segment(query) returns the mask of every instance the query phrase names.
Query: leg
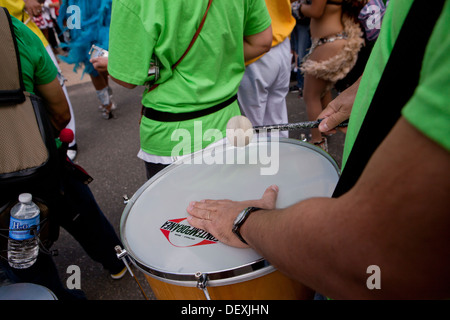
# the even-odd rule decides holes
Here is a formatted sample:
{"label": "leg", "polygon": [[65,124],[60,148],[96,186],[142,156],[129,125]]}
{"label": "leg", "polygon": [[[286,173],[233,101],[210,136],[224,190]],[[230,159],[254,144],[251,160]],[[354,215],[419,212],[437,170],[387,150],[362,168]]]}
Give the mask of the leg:
{"label": "leg", "polygon": [[[297,24],[297,41],[298,63],[297,67],[300,67],[302,59],[306,55],[308,51],[311,46],[311,40],[309,28],[309,25]],[[298,86],[301,94],[302,94],[304,85],[304,77],[299,68],[297,71],[297,76]]]}
{"label": "leg", "polygon": [[[289,87],[291,71],[291,66],[289,62],[291,58],[291,55],[289,45],[289,39],[285,39],[284,42],[271,49],[271,56],[272,60],[267,62],[270,64],[277,65],[276,75],[268,89],[268,96],[265,115],[264,116],[263,125],[288,123],[288,115],[286,101],[286,97],[289,91]],[[288,131],[280,131],[280,137],[288,137]]]}
{"label": "leg", "polygon": [[241,111],[251,122],[255,126],[263,125],[264,116],[267,102],[266,80],[261,71],[263,67],[261,64],[261,59],[247,66],[238,91],[238,99]]}
{"label": "leg", "polygon": [[110,93],[110,89],[108,85],[108,77],[107,73],[100,73],[96,72],[90,74],[91,80],[96,90],[97,96],[101,103],[100,110],[101,108],[103,118],[108,119],[112,118],[112,103]]}
{"label": "leg", "polygon": [[73,160],[74,159],[76,155],[76,150],[77,146],[76,137],[75,114],[74,116],[73,108],[71,102],[65,83],[64,84],[65,79],[62,73],[59,65],[56,58],[50,45],[46,47],[46,50],[52,59],[53,62],[57,68],[58,72],[58,78],[60,82],[67,101],[69,106],[71,117],[69,124],[65,127],[72,130],[74,134],[74,138],[72,142],[69,144],[69,148],[75,150],[75,152],[68,152],[69,157]]}
{"label": "leg", "polygon": [[155,175],[169,165],[161,164],[157,163],[145,162],[146,173],[147,179],[149,179]]}
{"label": "leg", "polygon": [[[314,70],[308,70],[304,78],[304,98],[307,108],[308,120],[315,120],[325,106],[331,101],[330,82],[326,80],[314,76]],[[337,54],[345,46],[346,40],[336,40],[336,41],[318,46],[312,53],[308,59],[315,62],[320,63],[329,59]],[[323,139],[318,129],[312,129],[311,132],[312,138],[312,142],[319,142]]]}
{"label": "leg", "polygon": [[69,173],[63,173],[63,185],[67,209],[58,216],[61,226],[67,230],[80,244],[89,256],[95,261],[100,263],[112,274],[119,273],[124,267],[123,262],[118,259],[114,249],[116,245],[122,245],[114,229],[99,207],[89,187],[74,177]]}
{"label": "leg", "polygon": [[[308,120],[312,121],[316,120],[318,116],[322,111],[323,106],[322,103],[322,98],[326,92],[327,85],[327,81],[320,79],[306,73],[304,84],[304,100],[307,106],[307,110]],[[311,129],[311,136],[312,134],[311,143],[322,141],[322,135],[318,129]]]}

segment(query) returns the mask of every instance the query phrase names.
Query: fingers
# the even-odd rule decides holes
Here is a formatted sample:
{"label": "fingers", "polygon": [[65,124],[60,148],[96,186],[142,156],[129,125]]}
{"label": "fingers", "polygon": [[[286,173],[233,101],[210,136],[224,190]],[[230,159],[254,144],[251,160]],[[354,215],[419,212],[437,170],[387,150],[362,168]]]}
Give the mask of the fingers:
{"label": "fingers", "polygon": [[217,238],[222,243],[237,247],[248,247],[243,243],[232,232],[233,223],[239,213],[247,207],[251,206],[266,209],[275,209],[279,190],[277,185],[272,185],[266,189],[262,197],[258,200],[241,201],[221,200],[210,200],[194,201],[190,202],[187,208],[188,215],[187,220],[191,226],[207,231]]}
{"label": "fingers", "polygon": [[199,218],[198,218],[192,215],[191,215],[187,217],[187,220],[190,225],[196,228],[204,230],[208,230],[208,226],[207,223],[211,220],[207,220]]}
{"label": "fingers", "polygon": [[198,219],[207,220],[211,220],[211,212],[215,212],[215,210],[209,205],[204,202],[198,202],[194,201],[189,204],[189,205],[187,209],[187,212],[192,216]]}
{"label": "fingers", "polygon": [[94,57],[96,58],[91,58],[89,61],[92,63],[94,68],[98,71],[107,71],[108,61],[109,60],[105,57]]}
{"label": "fingers", "polygon": [[322,112],[319,116],[319,118],[324,118],[321,122],[319,126],[319,131],[323,132],[327,132],[334,131],[335,128],[342,122],[348,119],[349,115],[345,113],[338,111],[336,112],[331,109],[326,112]]}

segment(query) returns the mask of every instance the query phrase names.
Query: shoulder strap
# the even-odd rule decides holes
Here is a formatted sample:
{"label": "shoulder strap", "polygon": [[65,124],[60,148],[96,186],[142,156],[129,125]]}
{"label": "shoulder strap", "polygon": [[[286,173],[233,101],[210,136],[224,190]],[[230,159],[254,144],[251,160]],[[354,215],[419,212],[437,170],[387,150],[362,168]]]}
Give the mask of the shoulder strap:
{"label": "shoulder strap", "polygon": [[[419,82],[421,68],[427,44],[436,23],[441,13],[445,0],[434,1],[432,7],[428,0],[415,0],[410,9],[393,49],[356,140],[337,186],[332,197],[338,197],[351,189],[359,178],[372,155],[391,130],[400,117],[402,108],[412,96]],[[418,20],[421,27],[417,28]]]}
{"label": "shoulder strap", "polygon": [[14,36],[14,31],[10,15],[6,8],[0,6],[0,55],[1,59],[0,64],[0,74],[2,75],[0,78],[0,104],[11,103],[20,103],[25,101],[24,90],[25,92],[22,76],[20,60],[16,39]]}
{"label": "shoulder strap", "polygon": [[[207,15],[212,3],[212,0],[209,0],[206,10],[202,19],[200,25],[186,50],[183,54],[178,60],[171,68],[173,70],[178,66],[190,50],[198,37],[202,29],[206,19]],[[155,84],[149,88],[149,92],[153,90],[157,87],[159,86],[159,84]]]}

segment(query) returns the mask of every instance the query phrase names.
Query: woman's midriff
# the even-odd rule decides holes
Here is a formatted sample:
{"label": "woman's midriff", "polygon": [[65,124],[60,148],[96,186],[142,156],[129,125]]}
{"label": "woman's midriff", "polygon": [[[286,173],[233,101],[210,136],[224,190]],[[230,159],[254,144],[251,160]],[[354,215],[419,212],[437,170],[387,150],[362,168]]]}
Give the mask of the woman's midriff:
{"label": "woman's midriff", "polygon": [[344,27],[342,23],[341,15],[341,7],[337,8],[333,5],[334,6],[327,5],[324,13],[321,18],[316,19],[315,17],[311,19],[310,29],[311,33],[311,38],[316,39],[322,38],[334,35],[343,31]]}

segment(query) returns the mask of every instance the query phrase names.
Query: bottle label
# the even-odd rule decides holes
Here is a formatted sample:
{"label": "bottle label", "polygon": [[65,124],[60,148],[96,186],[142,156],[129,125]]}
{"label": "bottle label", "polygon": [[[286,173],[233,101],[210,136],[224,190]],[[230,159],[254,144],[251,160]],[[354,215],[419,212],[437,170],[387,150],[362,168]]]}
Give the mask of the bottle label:
{"label": "bottle label", "polygon": [[[33,238],[38,231],[39,231],[40,217],[38,214],[36,217],[28,219],[17,219],[10,216],[9,237],[14,240],[25,240]],[[36,232],[34,230],[37,225]]]}

